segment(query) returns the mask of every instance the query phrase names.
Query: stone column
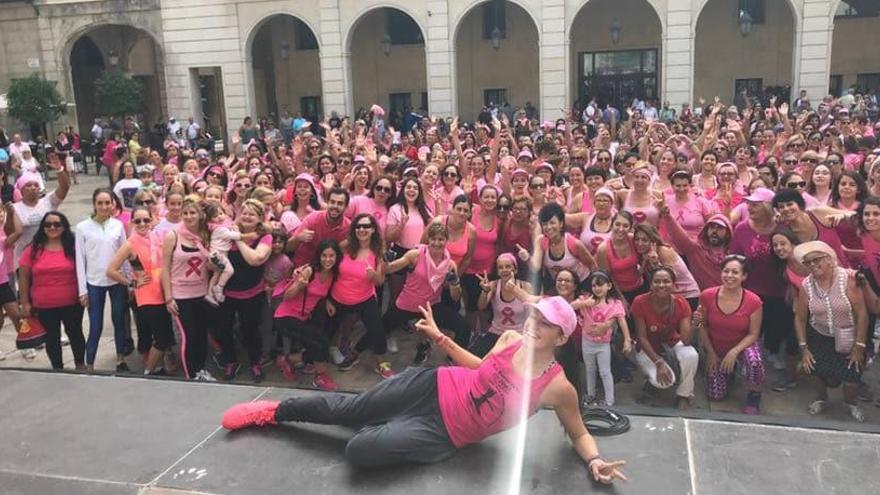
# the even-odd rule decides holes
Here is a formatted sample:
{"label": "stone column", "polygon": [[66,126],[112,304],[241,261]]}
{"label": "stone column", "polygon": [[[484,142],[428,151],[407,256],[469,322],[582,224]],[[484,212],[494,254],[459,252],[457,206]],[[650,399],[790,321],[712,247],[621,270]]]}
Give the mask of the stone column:
{"label": "stone column", "polygon": [[542,120],[554,120],[562,116],[561,109],[570,107],[572,103],[568,87],[569,75],[569,51],[565,27],[565,0],[543,0],[541,10],[541,24],[539,28],[539,66],[540,116]]}
{"label": "stone column", "polygon": [[350,79],[348,57],[351,55],[346,53],[343,44],[340,22],[340,8],[337,0],[320,0],[319,4],[320,12],[320,23],[319,34],[321,42],[320,57],[322,88],[322,104],[325,115],[329,115],[334,110],[341,114],[351,114],[353,110],[349,83]]}
{"label": "stone column", "polygon": [[834,23],[831,1],[827,0],[803,0],[803,15],[802,22],[796,25],[795,44],[793,67],[794,77],[791,96],[792,100],[798,97],[800,90],[806,90],[814,105],[829,92],[830,69]]}
{"label": "stone column", "polygon": [[673,108],[679,108],[684,103],[692,103],[693,97],[695,34],[695,21],[690,0],[669,0],[667,14],[662,35],[661,64],[661,100],[668,101]]}
{"label": "stone column", "polygon": [[452,68],[453,59],[452,55],[453,49],[450,31],[447,0],[430,0],[427,4],[428,18],[427,39],[425,40],[429,113],[442,117],[452,116],[454,107],[453,82],[454,72]]}

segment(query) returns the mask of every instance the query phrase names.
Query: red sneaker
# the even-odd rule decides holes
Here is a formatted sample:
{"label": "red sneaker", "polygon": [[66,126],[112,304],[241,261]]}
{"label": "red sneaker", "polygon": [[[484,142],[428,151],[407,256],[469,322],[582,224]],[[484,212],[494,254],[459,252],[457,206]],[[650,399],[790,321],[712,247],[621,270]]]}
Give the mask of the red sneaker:
{"label": "red sneaker", "polygon": [[327,391],[335,391],[338,389],[338,385],[336,383],[329,374],[323,373],[315,376],[313,382],[313,386],[320,389]]}
{"label": "red sneaker", "polygon": [[390,363],[391,362],[384,361],[379,363],[374,369],[376,373],[380,375],[384,379],[388,379],[394,376],[395,374]]}
{"label": "red sneaker", "polygon": [[241,403],[233,406],[224,413],[222,420],[222,426],[229,430],[235,430],[251,426],[255,426],[276,425],[275,415],[280,403],[279,401],[254,401],[256,402]]}

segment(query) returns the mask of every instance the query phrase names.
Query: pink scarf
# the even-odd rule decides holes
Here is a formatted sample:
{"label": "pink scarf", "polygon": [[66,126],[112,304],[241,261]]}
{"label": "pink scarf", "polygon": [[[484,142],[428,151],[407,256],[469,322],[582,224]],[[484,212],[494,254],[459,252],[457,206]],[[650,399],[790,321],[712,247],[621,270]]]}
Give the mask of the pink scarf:
{"label": "pink scarf", "polygon": [[184,241],[188,244],[196,246],[201,253],[208,257],[209,253],[205,246],[202,238],[188,229],[182,221],[173,227],[178,236],[178,242]]}
{"label": "pink scarf", "polygon": [[429,249],[427,245],[419,245],[419,256],[424,257],[426,261],[425,265],[427,278],[432,290],[437,291],[444,283],[451,264],[451,258],[448,252],[444,250],[444,259],[439,263],[435,263],[432,257],[429,253]]}

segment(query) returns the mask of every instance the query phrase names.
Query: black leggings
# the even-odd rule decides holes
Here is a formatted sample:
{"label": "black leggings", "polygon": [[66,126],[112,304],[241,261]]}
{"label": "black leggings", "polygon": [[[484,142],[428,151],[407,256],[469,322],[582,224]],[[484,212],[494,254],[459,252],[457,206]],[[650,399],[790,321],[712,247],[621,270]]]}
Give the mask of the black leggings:
{"label": "black leggings", "polygon": [[135,309],[135,313],[138,333],[138,343],[137,347],[139,352],[145,353],[149,351],[151,346],[160,351],[166,351],[175,345],[175,340],[172,328],[171,317],[164,305],[158,304],[156,305],[149,305],[139,306]]}
{"label": "black leggings", "polygon": [[[466,321],[461,315],[456,307],[441,301],[431,307],[437,325],[442,329],[447,329],[453,331],[455,343],[464,348],[467,347],[470,336],[470,331]],[[419,319],[423,316],[421,314],[400,309],[395,305],[388,308],[383,318],[383,324],[386,331],[390,333],[400,327],[409,320]]]}
{"label": "black leggings", "polygon": [[762,315],[762,329],[765,346],[769,352],[775,354],[781,352],[784,341],[786,354],[790,356],[796,356],[800,353],[794,329],[794,316],[792,310],[785,302],[784,298],[776,297],[760,296],[763,302]]}
{"label": "black leggings", "polygon": [[329,337],[320,326],[311,320],[307,321],[300,320],[292,317],[282,317],[274,319],[274,332],[279,335],[301,342],[305,348],[303,356],[303,360],[308,363],[324,363],[329,361],[329,349],[330,341]]}
{"label": "black leggings", "polygon": [[75,364],[79,367],[85,363],[85,340],[82,323],[84,308],[77,303],[68,306],[53,308],[35,309],[36,316],[44,327],[46,332],[46,351],[53,369],[63,369],[63,363],[60,339],[61,324],[63,323],[65,332],[68,337]]}
{"label": "black leggings", "polygon": [[450,440],[440,412],[437,387],[437,372],[435,368],[408,368],[403,372],[381,382],[370,390],[358,395],[335,393],[325,393],[287,399],[281,403],[274,416],[277,422],[294,421],[358,427],[359,429],[346,446],[345,455],[352,464],[363,467],[372,467],[405,463],[435,463],[451,457],[457,450]]}
{"label": "black leggings", "polygon": [[262,341],[260,329],[260,322],[263,315],[263,307],[267,302],[264,292],[260,293],[249,299],[236,299],[227,297],[218,309],[217,331],[215,337],[221,348],[223,363],[236,363],[233,329],[233,323],[237,314],[240,325],[240,336],[247,350],[249,362],[252,366],[259,364],[262,351]]}
{"label": "black leggings", "polygon": [[204,368],[207,355],[207,345],[208,329],[207,315],[213,310],[202,297],[187,299],[175,299],[179,311],[178,324],[181,336],[181,354],[183,358],[187,378],[191,378]]}
{"label": "black leggings", "polygon": [[348,313],[355,313],[364,324],[366,328],[366,333],[358,342],[355,347],[356,352],[360,353],[370,348],[375,355],[382,355],[386,353],[387,349],[387,341],[385,333],[378,303],[376,296],[375,295],[363,302],[353,305],[345,305],[334,301],[336,308],[336,313],[331,324],[331,328],[336,329],[343,316]]}

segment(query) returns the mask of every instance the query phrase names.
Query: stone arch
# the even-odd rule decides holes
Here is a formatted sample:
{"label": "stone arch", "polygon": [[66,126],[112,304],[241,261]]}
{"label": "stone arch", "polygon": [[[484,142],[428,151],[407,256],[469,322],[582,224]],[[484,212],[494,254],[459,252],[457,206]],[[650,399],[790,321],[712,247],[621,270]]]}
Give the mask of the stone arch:
{"label": "stone arch", "polygon": [[[452,28],[451,38],[453,45],[459,34],[459,30],[463,20],[467,18],[475,9],[490,0],[472,0],[459,14],[450,25]],[[507,2],[515,5],[525,11],[531,19],[538,35],[538,45],[540,46],[542,37],[541,22],[541,17],[531,9],[527,3],[521,0],[504,0]]]}
{"label": "stone arch", "polygon": [[[789,7],[795,22],[795,31],[800,32],[803,18],[803,13],[799,4],[796,0],[783,0]],[[697,25],[706,5],[713,0],[696,0],[693,11],[694,13],[692,20],[692,27],[695,34]],[[833,16],[834,9],[832,9],[831,13]],[[839,2],[840,0],[830,0]]]}
{"label": "stone arch", "polygon": [[[583,10],[588,7],[590,3],[596,0],[579,0],[570,18],[566,20],[566,37],[570,36],[574,23]],[[661,5],[660,0],[645,0],[652,8],[660,24],[662,33],[666,32],[667,21],[665,9]]]}
{"label": "stone arch", "polygon": [[[58,37],[66,41],[60,47],[58,54],[60,61],[59,67],[63,70],[62,78],[66,94],[70,100],[76,101],[74,89],[73,72],[70,62],[74,47],[79,40],[98,30],[119,28],[133,31],[149,40],[154,57],[155,87],[145,87],[146,93],[144,97],[147,104],[147,110],[144,114],[146,129],[155,124],[151,120],[167,117],[167,112],[165,69],[165,54],[160,36],[147,20],[141,25],[130,19],[109,19],[85,23],[69,30],[66,34]],[[139,40],[127,47],[126,58],[139,43]],[[75,107],[77,120],[81,121],[79,108]],[[153,108],[148,104],[152,98],[158,109]],[[106,56],[100,46],[102,56]]]}
{"label": "stone arch", "polygon": [[350,53],[352,37],[361,22],[368,16],[375,11],[388,8],[400,11],[407,15],[413,20],[420,30],[427,50],[428,36],[428,31],[422,20],[419,17],[411,8],[401,4],[397,4],[389,2],[382,2],[368,5],[359,10],[352,18],[351,22],[343,29],[344,36],[343,45],[343,49],[345,53]]}

